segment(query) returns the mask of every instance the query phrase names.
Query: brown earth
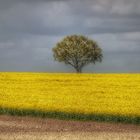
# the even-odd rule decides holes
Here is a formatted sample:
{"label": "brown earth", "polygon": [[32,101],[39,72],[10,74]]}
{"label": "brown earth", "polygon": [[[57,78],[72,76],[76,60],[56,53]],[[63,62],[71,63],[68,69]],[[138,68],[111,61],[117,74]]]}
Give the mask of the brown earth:
{"label": "brown earth", "polygon": [[68,140],[86,140],[103,139],[108,140],[113,139],[117,140],[120,139],[129,140],[133,139],[140,140],[140,125],[125,124],[117,123],[110,123],[86,121],[87,122],[75,121],[70,121],[54,119],[46,119],[31,117],[22,117],[12,116],[0,115],[0,140],[4,140],[9,139],[7,140],[26,139],[36,139],[59,140],[63,139]]}

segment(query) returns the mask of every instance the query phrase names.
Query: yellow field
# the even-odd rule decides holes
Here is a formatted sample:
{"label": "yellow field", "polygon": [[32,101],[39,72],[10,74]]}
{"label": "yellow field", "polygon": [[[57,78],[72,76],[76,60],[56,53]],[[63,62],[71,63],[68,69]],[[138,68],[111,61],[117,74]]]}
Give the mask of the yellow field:
{"label": "yellow field", "polygon": [[135,116],[133,115],[140,116],[140,74],[59,74],[37,73],[10,73],[0,73],[0,107],[7,108],[28,109],[32,109],[44,111],[56,111],[78,113],[83,113],[87,114],[89,113],[122,115]]}

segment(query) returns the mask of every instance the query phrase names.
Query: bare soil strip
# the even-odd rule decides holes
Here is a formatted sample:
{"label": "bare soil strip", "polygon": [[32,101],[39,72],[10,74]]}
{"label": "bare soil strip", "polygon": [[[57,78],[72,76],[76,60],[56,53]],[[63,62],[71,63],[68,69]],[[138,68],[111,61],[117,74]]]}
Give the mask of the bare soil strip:
{"label": "bare soil strip", "polygon": [[95,132],[94,133],[88,132],[62,132],[56,133],[58,132],[51,133],[53,132],[45,133],[40,133],[36,132],[38,133],[18,133],[0,134],[0,140],[140,140],[140,134],[138,133],[119,133],[101,132],[103,133]]}
{"label": "bare soil strip", "polygon": [[33,139],[33,140],[37,139],[42,140],[40,139],[55,140],[71,140],[93,140],[93,138],[98,140],[106,139],[111,140],[109,139],[116,140],[120,140],[118,139],[125,140],[133,139],[131,140],[137,139],[135,140],[140,140],[140,125],[125,124],[117,123],[106,123],[87,121],[89,122],[75,121],[71,121],[52,119],[46,119],[31,117],[22,117],[12,116],[0,115],[0,140],[4,140],[9,139],[7,140],[26,139]]}

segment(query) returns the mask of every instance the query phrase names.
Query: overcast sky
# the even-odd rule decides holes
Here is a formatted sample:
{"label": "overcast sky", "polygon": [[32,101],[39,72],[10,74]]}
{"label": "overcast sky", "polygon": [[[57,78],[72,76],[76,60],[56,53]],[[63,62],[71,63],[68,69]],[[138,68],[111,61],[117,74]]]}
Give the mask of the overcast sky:
{"label": "overcast sky", "polygon": [[76,34],[80,34],[85,35],[92,39],[96,40],[102,49],[104,58],[102,63],[98,63],[95,65],[90,65],[84,68],[84,72],[140,72],[140,0],[0,0],[0,71],[37,71],[39,72],[43,71],[50,72],[74,72],[74,69],[69,66],[62,64],[64,63],[55,62],[52,55],[52,47],[54,47],[57,42],[67,35]]}

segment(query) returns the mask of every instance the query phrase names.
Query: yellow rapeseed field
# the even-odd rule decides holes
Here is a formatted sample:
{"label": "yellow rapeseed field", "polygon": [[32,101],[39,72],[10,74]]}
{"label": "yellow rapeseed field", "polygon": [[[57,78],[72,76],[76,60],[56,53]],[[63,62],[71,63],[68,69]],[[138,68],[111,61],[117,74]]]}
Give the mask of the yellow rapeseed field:
{"label": "yellow rapeseed field", "polygon": [[132,115],[140,116],[140,74],[75,74],[43,73],[13,73],[4,72],[0,74],[0,107],[6,108],[27,109],[32,109],[44,111],[56,111],[88,114],[89,113],[122,115],[126,115],[131,116]]}

